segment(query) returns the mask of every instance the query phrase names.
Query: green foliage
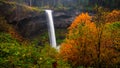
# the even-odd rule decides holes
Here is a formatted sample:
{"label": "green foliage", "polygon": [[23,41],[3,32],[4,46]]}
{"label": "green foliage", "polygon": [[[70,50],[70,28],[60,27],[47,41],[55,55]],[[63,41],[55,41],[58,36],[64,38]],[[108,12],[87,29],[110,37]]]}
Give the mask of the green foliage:
{"label": "green foliage", "polygon": [[117,22],[110,24],[110,28],[113,30],[120,30],[120,22]]}
{"label": "green foliage", "polygon": [[36,47],[32,44],[28,43],[28,45],[25,45],[18,42],[18,41],[11,37],[12,36],[6,33],[0,33],[0,68],[20,68],[18,67],[23,68],[52,68],[52,63],[56,61],[58,64],[58,68],[65,67],[69,68],[69,65],[63,61],[59,59],[56,58],[57,52],[55,49],[48,45],[47,45],[44,47],[39,47],[41,46]]}
{"label": "green foliage", "polygon": [[107,25],[109,30],[108,31],[108,32],[112,32],[110,33],[114,44],[117,51],[118,50],[119,52],[120,48],[120,22],[115,22]]}
{"label": "green foliage", "polygon": [[0,60],[0,64],[2,68],[5,67],[6,68],[11,67],[9,68],[16,67],[20,67],[24,68],[32,66],[35,66],[37,64],[37,60],[39,57],[39,51],[38,53],[36,48],[33,48],[33,46],[24,46],[19,44],[15,39],[11,38],[12,37],[8,34],[2,33],[0,33],[0,53],[1,51]]}
{"label": "green foliage", "polygon": [[25,5],[19,5],[22,6],[24,9],[24,11],[29,12],[31,11],[32,13],[32,11],[37,12],[43,12],[44,10],[40,8],[36,7],[32,7]]}

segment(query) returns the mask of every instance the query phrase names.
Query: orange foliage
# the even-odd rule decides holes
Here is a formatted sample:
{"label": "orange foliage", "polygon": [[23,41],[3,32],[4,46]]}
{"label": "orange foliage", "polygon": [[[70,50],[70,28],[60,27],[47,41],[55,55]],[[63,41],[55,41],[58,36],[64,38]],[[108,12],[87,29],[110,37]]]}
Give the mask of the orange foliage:
{"label": "orange foliage", "polygon": [[112,12],[107,14],[105,20],[106,18],[106,23],[110,23],[120,21],[120,10],[113,10]]}
{"label": "orange foliage", "polygon": [[87,24],[91,22],[90,19],[92,18],[87,14],[89,13],[83,13],[81,14],[75,18],[75,19],[69,28],[70,29],[74,28],[80,24],[78,23],[83,23]]}
{"label": "orange foliage", "polygon": [[[60,48],[60,54],[63,57],[63,59],[69,62],[74,66],[95,66],[99,64],[103,65],[103,66],[106,65],[107,66],[112,65],[117,63],[120,62],[120,60],[119,61],[116,61],[117,59],[120,59],[118,56],[120,55],[120,52],[117,52],[115,49],[114,46],[116,46],[116,44],[114,43],[114,41],[113,41],[116,37],[118,38],[117,36],[119,36],[119,39],[120,39],[119,33],[120,33],[119,30],[114,30],[117,31],[114,33],[111,30],[110,24],[107,23],[107,24],[104,25],[101,25],[101,27],[97,27],[95,23],[91,21],[91,17],[88,15],[88,13],[83,13],[76,17],[76,19],[73,22],[69,28],[69,31],[67,35],[67,38],[65,39],[65,42],[61,44],[61,48]],[[116,34],[116,36],[113,38],[113,35]],[[116,41],[119,41],[120,44],[120,41],[119,40],[116,40]],[[116,34],[116,32],[118,33]],[[98,57],[98,55],[100,56]]]}
{"label": "orange foliage", "polygon": [[89,31],[85,32],[84,31],[87,29],[92,33],[94,34],[96,31],[96,24],[95,26],[94,22],[91,21],[91,16],[88,15],[88,13],[83,13],[81,14],[75,18],[75,19],[72,23],[70,27],[68,28],[69,30],[69,34],[68,32],[69,36],[74,34],[75,35],[80,35],[78,34],[82,31],[85,33],[87,33]]}
{"label": "orange foliage", "polygon": [[[60,52],[64,59],[67,60],[72,63],[73,66],[81,65],[85,65],[85,66],[93,64],[93,61],[91,61],[95,59],[94,58],[93,56],[95,56],[94,52],[95,54],[95,51],[91,48],[95,48],[96,47],[92,45],[96,45],[95,44],[91,42],[95,42],[96,30],[97,32],[96,25],[92,22],[91,21],[91,17],[87,14],[89,13],[83,13],[77,17],[76,18],[73,22],[69,28],[69,32],[67,36],[66,41],[65,43],[61,44],[61,48]],[[92,56],[93,58],[89,58]]]}

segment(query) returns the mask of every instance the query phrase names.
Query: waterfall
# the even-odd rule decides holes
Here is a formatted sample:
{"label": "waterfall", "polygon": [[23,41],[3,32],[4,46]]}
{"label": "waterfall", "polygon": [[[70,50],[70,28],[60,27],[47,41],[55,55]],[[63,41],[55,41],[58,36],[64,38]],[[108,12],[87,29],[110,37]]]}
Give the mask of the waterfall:
{"label": "waterfall", "polygon": [[52,10],[45,10],[47,17],[48,24],[47,22],[48,26],[48,30],[50,42],[50,45],[55,48],[56,48],[56,40],[54,27],[53,19],[52,14]]}

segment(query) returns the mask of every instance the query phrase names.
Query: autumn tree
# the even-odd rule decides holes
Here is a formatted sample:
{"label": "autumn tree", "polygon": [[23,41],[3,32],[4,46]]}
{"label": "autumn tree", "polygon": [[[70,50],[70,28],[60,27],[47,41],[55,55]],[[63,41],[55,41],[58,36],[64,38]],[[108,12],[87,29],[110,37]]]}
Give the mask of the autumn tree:
{"label": "autumn tree", "polygon": [[[120,55],[120,51],[118,51],[120,47],[119,48],[120,44],[120,38],[119,34],[120,30],[119,24],[120,25],[119,21],[118,23],[114,23],[110,24],[111,23],[100,24],[100,26],[96,26],[96,24],[95,23],[91,21],[91,16],[88,15],[88,13],[83,13],[78,16],[77,16],[71,25],[68,29],[69,31],[65,40],[66,41],[61,44],[60,54],[62,58],[70,63],[74,67],[81,66],[88,67],[90,66],[99,68],[102,67],[113,67],[119,64],[120,62],[120,60],[118,60]],[[114,35],[116,36],[111,36]],[[116,40],[116,45],[115,43]]]}
{"label": "autumn tree", "polygon": [[120,22],[120,10],[113,10],[112,12],[108,13],[105,17],[105,22],[108,23],[116,22]]}
{"label": "autumn tree", "polygon": [[60,52],[64,59],[70,61],[68,62],[72,63],[72,66],[80,66],[78,65],[88,66],[93,65],[94,62],[95,64],[96,52],[94,49],[95,49],[95,43],[91,43],[94,42],[96,42],[95,37],[96,39],[96,25],[92,22],[91,21],[91,17],[87,14],[89,13],[83,13],[77,17],[76,18],[73,22],[69,28],[69,32],[65,41],[62,45],[61,47],[61,51]]}

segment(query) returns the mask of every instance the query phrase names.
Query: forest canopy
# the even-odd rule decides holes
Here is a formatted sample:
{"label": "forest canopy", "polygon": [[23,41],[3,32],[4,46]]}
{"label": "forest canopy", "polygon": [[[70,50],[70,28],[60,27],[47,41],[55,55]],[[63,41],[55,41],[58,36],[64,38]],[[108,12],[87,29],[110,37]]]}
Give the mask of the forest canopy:
{"label": "forest canopy", "polygon": [[23,5],[23,3],[29,5],[29,6],[44,7],[54,8],[58,7],[62,7],[73,8],[71,7],[79,9],[82,7],[88,7],[92,6],[90,7],[97,5],[95,6],[100,6],[111,9],[120,9],[119,4],[120,4],[120,0],[7,0],[9,1],[13,1],[18,3],[22,3]]}

